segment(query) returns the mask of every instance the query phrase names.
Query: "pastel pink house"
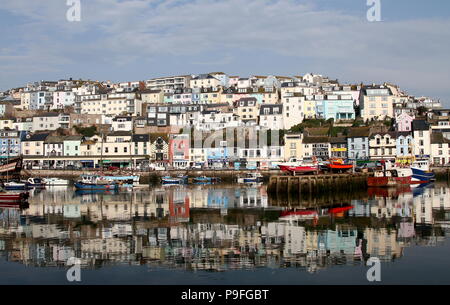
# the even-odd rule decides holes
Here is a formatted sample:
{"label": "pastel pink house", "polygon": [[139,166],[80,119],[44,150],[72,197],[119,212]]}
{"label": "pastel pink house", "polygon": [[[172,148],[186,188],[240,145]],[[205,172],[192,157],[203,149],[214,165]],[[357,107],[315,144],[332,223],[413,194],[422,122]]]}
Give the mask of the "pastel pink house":
{"label": "pastel pink house", "polygon": [[415,118],[415,116],[411,116],[406,113],[402,113],[402,114],[396,116],[396,130],[399,132],[411,132],[412,130],[412,123]]}

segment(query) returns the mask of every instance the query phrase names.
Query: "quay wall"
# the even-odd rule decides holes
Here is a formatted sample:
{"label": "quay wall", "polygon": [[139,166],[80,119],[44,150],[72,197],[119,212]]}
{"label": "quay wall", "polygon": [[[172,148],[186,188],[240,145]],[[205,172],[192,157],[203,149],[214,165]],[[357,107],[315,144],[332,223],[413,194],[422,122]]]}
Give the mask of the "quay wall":
{"label": "quay wall", "polygon": [[314,195],[318,194],[321,195],[339,192],[353,192],[368,189],[367,180],[370,174],[322,174],[320,175],[296,176],[271,176],[269,180],[268,192],[272,194],[287,194],[310,195]]}

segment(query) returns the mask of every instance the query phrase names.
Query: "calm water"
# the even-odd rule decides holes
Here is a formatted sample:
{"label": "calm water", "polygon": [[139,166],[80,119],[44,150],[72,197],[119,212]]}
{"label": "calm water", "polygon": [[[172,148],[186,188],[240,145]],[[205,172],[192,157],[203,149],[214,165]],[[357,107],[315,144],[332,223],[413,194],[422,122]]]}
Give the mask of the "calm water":
{"label": "calm water", "polygon": [[371,257],[378,257],[381,261],[382,284],[450,284],[450,244],[448,236],[450,220],[450,190],[447,185],[436,184],[422,187],[392,190],[372,189],[361,194],[343,195],[304,199],[294,198],[271,198],[264,187],[216,186],[162,187],[115,194],[78,194],[70,188],[57,188],[32,192],[29,207],[24,209],[0,208],[0,284],[71,284],[66,280],[67,260],[72,256],[82,261],[82,284],[363,284],[367,284],[365,262]]}

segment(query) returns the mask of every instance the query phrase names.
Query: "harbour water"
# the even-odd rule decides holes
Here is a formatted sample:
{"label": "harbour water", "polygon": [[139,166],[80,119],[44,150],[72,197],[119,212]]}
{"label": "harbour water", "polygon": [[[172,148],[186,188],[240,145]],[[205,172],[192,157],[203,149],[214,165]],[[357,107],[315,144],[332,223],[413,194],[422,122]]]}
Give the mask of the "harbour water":
{"label": "harbour water", "polygon": [[0,208],[0,284],[73,284],[66,279],[69,258],[77,258],[81,264],[81,284],[176,284],[193,285],[216,284],[374,284],[367,280],[367,261],[371,256],[381,260],[381,284],[450,284],[450,259],[449,227],[450,223],[450,187],[446,184],[437,183],[413,188],[389,189],[371,189],[367,192],[328,195],[314,198],[270,197],[265,185],[244,187],[235,185],[154,187],[118,193],[79,193],[66,186],[31,192],[28,208]]}

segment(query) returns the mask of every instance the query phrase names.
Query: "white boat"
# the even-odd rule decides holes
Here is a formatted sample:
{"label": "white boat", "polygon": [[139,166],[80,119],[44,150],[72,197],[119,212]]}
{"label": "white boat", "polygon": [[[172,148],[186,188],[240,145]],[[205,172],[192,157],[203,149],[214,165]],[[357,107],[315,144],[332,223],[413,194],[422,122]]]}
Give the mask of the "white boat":
{"label": "white boat", "polygon": [[70,183],[70,181],[68,180],[57,178],[43,178],[44,182],[46,185],[47,186],[68,186]]}
{"label": "white boat", "polygon": [[241,184],[252,184],[259,183],[263,182],[263,176],[259,173],[248,173],[246,176],[242,177],[238,177],[237,182]]}

